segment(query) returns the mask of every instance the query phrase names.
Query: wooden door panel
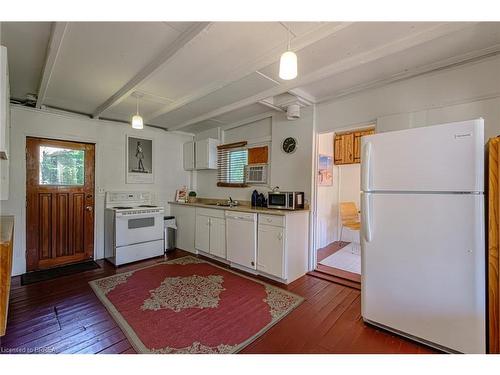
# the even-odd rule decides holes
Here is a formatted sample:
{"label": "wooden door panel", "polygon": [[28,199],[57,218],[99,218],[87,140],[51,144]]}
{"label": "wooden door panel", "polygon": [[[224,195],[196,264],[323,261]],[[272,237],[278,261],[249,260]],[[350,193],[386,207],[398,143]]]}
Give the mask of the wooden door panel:
{"label": "wooden door panel", "polygon": [[39,259],[47,259],[51,258],[52,240],[52,230],[51,226],[52,216],[52,198],[51,194],[45,194],[43,193],[39,195],[38,213],[39,221],[38,219],[39,227]]}
{"label": "wooden door panel", "polygon": [[342,135],[343,149],[344,152],[343,159],[344,164],[349,164],[354,162],[354,134],[352,133],[348,133],[350,134],[346,134]]}
{"label": "wooden door panel", "polygon": [[84,239],[85,221],[85,203],[84,194],[73,194],[73,227],[73,245],[74,253],[85,253],[85,243]]}
{"label": "wooden door panel", "polygon": [[64,256],[69,254],[71,250],[69,246],[68,238],[69,222],[68,223],[69,216],[69,212],[68,193],[64,194],[57,194],[55,202],[56,224],[55,248],[56,256],[59,257]]}
{"label": "wooden door panel", "polygon": [[342,137],[338,135],[336,135],[334,141],[334,164],[338,165],[343,163],[343,158],[342,141]]}
{"label": "wooden door panel", "polygon": [[94,250],[94,179],[95,145],[82,143],[26,137],[27,197],[27,271],[53,267],[64,264],[92,259]]}

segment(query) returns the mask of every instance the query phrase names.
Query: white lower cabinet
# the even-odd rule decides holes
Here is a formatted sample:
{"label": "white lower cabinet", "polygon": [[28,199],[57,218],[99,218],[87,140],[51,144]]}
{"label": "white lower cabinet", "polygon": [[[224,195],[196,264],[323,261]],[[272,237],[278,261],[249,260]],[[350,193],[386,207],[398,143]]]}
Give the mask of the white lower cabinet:
{"label": "white lower cabinet", "polygon": [[258,270],[285,280],[284,257],[285,249],[284,228],[267,225],[258,225],[258,249],[257,268]]}
{"label": "white lower cabinet", "polygon": [[308,269],[309,213],[305,211],[296,211],[280,215],[234,211],[211,208],[196,207],[179,204],[172,204],[171,211],[172,215],[176,216],[177,224],[177,247],[181,249],[196,252],[197,250],[205,255],[227,260],[231,267],[239,268],[249,272],[259,274],[283,283],[290,283],[305,274]]}
{"label": "white lower cabinet", "polygon": [[170,211],[171,215],[175,216],[177,228],[176,235],[176,247],[183,250],[195,253],[195,208],[191,206],[180,204],[170,204]]}
{"label": "white lower cabinet", "polygon": [[210,217],[210,240],[209,253],[224,259],[226,258],[226,226],[225,219]]}
{"label": "white lower cabinet", "polygon": [[202,215],[196,214],[195,238],[195,248],[200,251],[209,252],[210,244],[210,217]]}
{"label": "white lower cabinet", "polygon": [[195,248],[200,251],[222,258],[226,259],[226,226],[224,216],[224,211],[212,209],[197,208],[196,211],[195,238]]}

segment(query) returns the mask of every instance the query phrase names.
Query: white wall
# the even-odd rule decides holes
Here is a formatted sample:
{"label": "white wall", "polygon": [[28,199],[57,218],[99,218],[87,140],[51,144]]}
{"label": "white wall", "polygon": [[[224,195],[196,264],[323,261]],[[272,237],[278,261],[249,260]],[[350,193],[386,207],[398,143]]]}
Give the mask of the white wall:
{"label": "white wall", "polygon": [[[270,181],[269,186],[258,186],[246,188],[221,188],[216,186],[216,179],[217,173],[213,170],[197,171],[197,184],[196,189],[199,197],[212,198],[226,198],[230,195],[234,200],[251,200],[251,194],[254,189],[264,193],[268,191],[270,186],[279,186],[281,190],[292,191],[304,191],[307,201],[311,196],[311,187],[313,132],[313,107],[302,108],[300,120],[288,121],[284,113],[276,113],[271,120],[271,156]],[[297,150],[292,154],[285,154],[281,149],[281,141],[288,136],[295,137],[298,141]],[[258,132],[256,139],[263,140],[265,134]],[[246,138],[250,137],[250,133],[242,132]],[[230,139],[231,143],[236,140],[234,136]],[[261,122],[263,127],[267,126],[265,122]]]}
{"label": "white wall", "polygon": [[336,101],[323,102],[317,106],[317,122],[316,127],[318,132],[328,132],[336,129],[354,126],[376,120],[377,124],[376,131],[381,132],[483,117],[485,121],[485,133],[486,139],[500,134],[500,55],[493,58],[484,59],[474,63],[439,71],[358,93]]}
{"label": "white wall", "polygon": [[[192,140],[191,136],[146,127],[143,131],[133,130],[126,124],[95,120],[64,114],[56,114],[13,106],[11,110],[11,141],[10,192],[9,200],[0,202],[1,214],[15,215],[15,229],[13,274],[17,275],[25,272],[25,203],[26,193],[25,142],[26,136],[31,136],[82,141],[96,143],[96,181],[95,210],[96,214],[95,253],[96,258],[103,258],[103,230],[104,194],[98,191],[123,190],[151,191],[155,193],[156,203],[165,206],[168,213],[169,208],[166,202],[174,199],[176,189],[183,185],[190,185],[190,173],[183,170],[182,163],[182,143]],[[155,180],[153,184],[125,184],[125,141],[126,133],[153,138],[155,143]]]}
{"label": "white wall", "polygon": [[360,164],[350,164],[346,165],[341,165],[337,167],[339,171],[338,186],[339,184],[339,194],[338,196],[339,202],[354,202],[359,210],[360,204],[360,172]]}
{"label": "white wall", "polygon": [[[469,64],[435,72],[351,95],[342,99],[329,101],[318,104],[316,108],[316,129],[318,133],[320,148],[323,142],[332,144],[333,130],[352,128],[376,121],[376,132],[383,132],[483,117],[485,121],[485,140],[500,134],[500,55]],[[341,179],[341,191],[335,196],[330,194],[322,187],[318,187],[318,204],[317,208],[318,228],[316,229],[317,247],[322,247],[336,239],[331,233],[331,228],[337,223],[338,201],[350,200],[359,203],[359,166],[343,166],[339,176],[338,167],[334,167],[334,181]],[[345,235],[345,240],[349,240],[350,233]],[[329,212],[334,216],[328,217]],[[351,238],[356,241],[356,237]]]}

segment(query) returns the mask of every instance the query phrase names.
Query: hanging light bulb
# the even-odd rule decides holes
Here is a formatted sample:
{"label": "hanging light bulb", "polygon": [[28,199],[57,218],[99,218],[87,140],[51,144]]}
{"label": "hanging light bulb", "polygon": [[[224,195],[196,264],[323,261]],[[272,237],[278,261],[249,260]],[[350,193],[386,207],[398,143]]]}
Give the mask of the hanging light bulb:
{"label": "hanging light bulb", "polygon": [[133,129],[139,129],[139,130],[143,129],[144,125],[143,123],[143,119],[139,114],[139,96],[136,92],[135,94],[136,100],[136,113],[132,118],[131,124]]}
{"label": "hanging light bulb", "polygon": [[288,36],[288,40],[287,51],[282,54],[280,60],[279,73],[279,77],[284,80],[291,80],[297,77],[297,56],[294,52],[290,50],[291,41],[290,34],[290,30],[287,26]]}

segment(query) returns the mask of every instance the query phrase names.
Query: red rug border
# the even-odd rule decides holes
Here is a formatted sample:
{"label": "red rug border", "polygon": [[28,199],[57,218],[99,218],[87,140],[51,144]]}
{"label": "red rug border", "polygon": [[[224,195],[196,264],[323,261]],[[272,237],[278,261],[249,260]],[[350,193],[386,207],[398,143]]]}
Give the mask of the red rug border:
{"label": "red rug border", "polygon": [[284,293],[295,297],[296,301],[285,314],[274,320],[265,326],[258,332],[236,347],[230,354],[237,353],[261,336],[281,320],[287,316],[306,300],[305,298],[289,291],[266,282],[240,273],[232,269],[226,268],[203,259],[194,255],[186,255],[186,256],[164,261],[160,261],[154,264],[135,269],[130,271],[120,272],[110,276],[90,281],[88,283],[100,301],[108,311],[137,353],[144,354],[151,354],[150,350],[145,346],[135,332],[111,302],[96,284],[99,281],[115,277],[120,274],[129,272],[134,273],[137,271],[176,261],[183,258],[193,258],[223,270],[272,288],[278,289]]}

